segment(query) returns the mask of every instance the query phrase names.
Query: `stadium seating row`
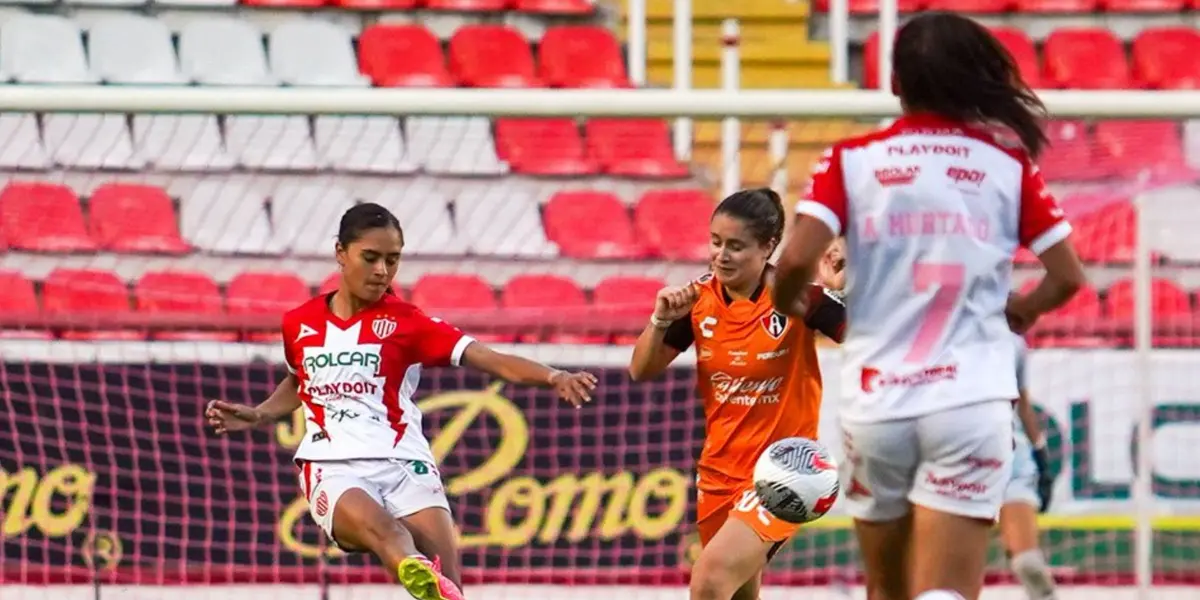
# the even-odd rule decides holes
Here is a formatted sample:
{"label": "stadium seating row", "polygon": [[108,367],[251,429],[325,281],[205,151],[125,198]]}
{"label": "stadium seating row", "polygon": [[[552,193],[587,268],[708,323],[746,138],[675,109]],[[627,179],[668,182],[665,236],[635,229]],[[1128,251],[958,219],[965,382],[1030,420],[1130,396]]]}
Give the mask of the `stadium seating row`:
{"label": "stadium seating row", "polygon": [[[1200,87],[1200,64],[1191,58],[1200,55],[1200,32],[1190,27],[1174,26],[1144,29],[1134,38],[1128,53],[1120,39],[1109,29],[1080,27],[1056,29],[1045,38],[1040,56],[1032,39],[1022,30],[1012,27],[999,27],[992,29],[1013,55],[1025,79],[1032,87],[1046,89],[1061,88],[1084,89],[1189,89]],[[868,38],[864,47],[864,86],[873,88],[878,86],[878,52],[879,40],[877,32]]]}
{"label": "stadium seating row", "polygon": [[[900,12],[909,13],[925,10],[945,10],[984,15],[1010,12],[1040,14],[1085,14],[1098,12],[1119,13],[1173,13],[1200,9],[1200,1],[1196,0],[898,0]],[[847,0],[851,14],[861,15],[876,14],[879,10],[879,0]],[[829,9],[829,0],[815,0],[814,9],[826,13]]]}
{"label": "stadium seating row", "polygon": [[591,119],[581,126],[572,119],[499,119],[494,125],[484,117],[411,117],[403,120],[391,117],[293,116],[135,115],[130,119],[120,114],[48,114],[6,113],[0,116],[0,168],[31,169],[152,169],[164,171],[227,171],[234,168],[281,171],[309,171],[323,169],[354,173],[411,174],[420,171],[430,174],[492,176],[513,172],[534,175],[607,175],[642,178],[687,178],[690,168],[674,159],[667,122],[653,119]]}
{"label": "stadium seating row", "polygon": [[[310,298],[314,293],[335,290],[340,274],[333,274],[314,291],[295,275],[283,273],[243,273],[233,278],[223,290],[208,275],[196,272],[148,272],[131,287],[110,272],[97,270],[55,269],[38,285],[17,272],[0,272],[0,315],[32,316],[36,314],[82,316],[103,328],[103,319],[134,313],[190,315],[216,317],[221,315],[262,316],[258,329],[273,328],[279,315]],[[425,275],[403,294],[429,312],[448,310],[505,311],[582,308],[589,305],[609,307],[616,314],[646,315],[651,308],[655,293],[665,285],[661,280],[641,277],[616,277],[603,280],[588,294],[573,281],[553,275],[527,274],[512,278],[499,293],[478,276],[454,274]],[[138,339],[146,337],[145,330],[97,330],[85,327],[60,333],[67,339]],[[151,338],[166,340],[199,339],[238,340],[240,333],[227,331],[175,331],[155,331]],[[52,337],[48,330],[10,327],[0,330],[0,337]],[[608,342],[613,335],[593,335],[583,336],[548,336],[541,341]],[[483,335],[489,341],[540,341],[535,333],[527,336]],[[257,341],[276,341],[278,332],[250,334]]]}
{"label": "stadium seating row", "polygon": [[[138,313],[145,315],[168,314],[219,317],[223,315],[263,317],[257,329],[267,329],[278,315],[310,298],[313,293],[335,290],[339,276],[335,273],[314,290],[293,274],[248,272],[235,276],[223,289],[206,274],[195,272],[147,272],[131,288],[110,271],[55,269],[39,285],[16,272],[0,272],[0,314],[33,316],[37,314],[82,316],[102,324],[103,318]],[[428,311],[503,311],[509,315],[525,310],[537,312],[548,327],[556,325],[546,311],[567,311],[592,306],[612,308],[611,314],[644,316],[663,281],[644,277],[618,277],[606,279],[588,293],[568,278],[544,274],[525,274],[512,278],[498,292],[477,275],[453,274],[429,274],[401,293]],[[1103,294],[1089,287],[1040,325],[1043,333],[1077,333],[1074,340],[1048,335],[1043,343],[1061,344],[1096,343],[1087,333],[1105,325],[1127,327],[1133,318],[1134,300],[1133,282],[1128,278],[1114,282]],[[1160,278],[1152,281],[1155,325],[1168,338],[1172,329],[1190,329],[1200,313],[1195,295],[1170,279]],[[232,331],[189,331],[174,327],[149,334],[154,340],[213,339],[232,341],[244,335],[259,341],[273,341],[277,332],[243,333]],[[529,333],[525,334],[484,334],[490,342],[535,341],[604,343],[612,339],[613,334],[588,334],[582,335]],[[139,339],[147,336],[145,329],[103,330],[81,327],[58,333],[69,339]],[[52,337],[51,330],[8,327],[0,337]]]}
{"label": "stadium seating row", "polygon": [[[576,15],[592,13],[595,9],[593,0],[153,0],[153,4],[166,7],[227,8],[240,4],[254,7],[310,9],[328,6],[356,10],[387,11],[402,11],[420,9],[440,11],[467,12],[496,12],[508,10],[549,15]],[[117,7],[137,8],[151,4],[151,0],[65,0],[65,4],[76,6]],[[5,3],[34,6],[56,5],[60,0],[9,0]]]}
{"label": "stadium seating row", "polygon": [[629,85],[618,42],[607,28],[583,25],[549,26],[538,45],[536,59],[529,43],[518,29],[498,24],[463,25],[452,35],[445,50],[431,31],[416,24],[378,24],[367,27],[358,38],[358,55],[350,32],[332,21],[296,17],[282,22],[266,35],[250,21],[217,14],[191,19],[178,32],[178,47],[166,23],[149,16],[123,12],[96,19],[88,29],[86,51],[82,31],[75,21],[60,15],[23,14],[7,18],[0,29],[0,71],[6,80],[21,83],[76,83],[244,85],[333,86],[480,87],[625,87]]}
{"label": "stadium seating row", "polygon": [[[294,256],[327,256],[340,214],[355,202],[351,195],[335,186],[283,185],[270,197],[270,210],[265,198],[236,183],[210,182],[198,185],[191,195],[181,200],[178,217],[171,199],[163,189],[147,185],[105,184],[94,190],[87,204],[87,219],[75,193],[63,184],[11,182],[0,191],[0,249],[35,252],[107,252],[179,255],[197,251],[217,253],[286,254]],[[402,195],[385,191],[378,200],[393,209],[408,230],[416,232],[405,246],[408,253],[445,255],[480,254],[606,259],[662,258],[671,260],[704,261],[708,255],[707,223],[713,199],[702,189],[652,190],[643,194],[632,211],[612,193],[596,191],[562,191],[551,196],[542,211],[534,198],[513,194],[498,200],[484,192],[455,198],[455,211],[449,211],[448,201],[432,192]]]}

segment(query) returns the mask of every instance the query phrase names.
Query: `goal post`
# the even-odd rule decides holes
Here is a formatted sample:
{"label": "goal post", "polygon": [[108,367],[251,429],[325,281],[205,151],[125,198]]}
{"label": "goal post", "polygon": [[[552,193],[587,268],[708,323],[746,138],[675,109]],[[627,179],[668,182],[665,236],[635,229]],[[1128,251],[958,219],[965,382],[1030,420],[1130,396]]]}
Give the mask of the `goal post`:
{"label": "goal post", "polygon": [[[0,558],[0,600],[122,598],[167,589],[184,600],[210,596],[363,600],[392,594],[373,564],[330,548],[307,518],[289,455],[305,431],[300,418],[250,436],[221,441],[204,432],[198,413],[208,398],[261,402],[282,372],[277,322],[294,298],[329,289],[337,217],[356,201],[378,201],[397,213],[405,230],[405,254],[395,287],[403,295],[491,344],[556,365],[597,371],[601,392],[586,411],[567,411],[547,393],[510,388],[455,369],[426,369],[419,394],[462,537],[468,595],[485,600],[532,598],[660,600],[682,597],[695,551],[693,461],[703,443],[703,419],[693,395],[695,354],[688,352],[656,382],[631,382],[625,372],[632,341],[644,325],[657,286],[686,282],[706,270],[707,219],[724,173],[740,171],[743,186],[770,185],[794,202],[811,162],[828,143],[899,114],[890,94],[863,91],[399,90],[9,86],[0,100],[0,301]],[[1200,338],[1194,293],[1200,286],[1200,139],[1187,123],[1200,117],[1200,92],[1047,92],[1040,93],[1054,119],[1079,124],[1057,129],[1045,169],[1071,220],[1092,281],[1086,297],[1041,322],[1032,336],[1031,391],[1048,430],[1056,479],[1055,504],[1040,519],[1043,546],[1069,600],[1183,599],[1200,587],[1200,474],[1187,450],[1200,442]],[[854,538],[844,514],[836,512],[804,528],[767,569],[765,600],[804,595],[831,600],[861,584]],[[586,169],[555,154],[596,161],[587,123],[604,118],[665,120],[692,119],[693,162],[677,172],[632,160],[634,171]],[[564,142],[555,129],[523,128],[524,141],[544,139],[539,173],[520,169],[501,120],[566,121],[580,140]],[[826,391],[821,436],[837,454],[838,349],[822,344]],[[1021,599],[998,542],[989,563],[988,600]],[[570,206],[614,207],[624,230],[592,237],[604,220]],[[724,131],[739,131],[741,166],[722,165]],[[1036,280],[1040,267],[1027,255],[1017,260],[1017,286]],[[1171,124],[1130,134],[1098,125],[1127,121]],[[390,134],[356,117],[390,118]],[[695,195],[647,200],[659,192]],[[641,144],[642,132],[615,133]]]}

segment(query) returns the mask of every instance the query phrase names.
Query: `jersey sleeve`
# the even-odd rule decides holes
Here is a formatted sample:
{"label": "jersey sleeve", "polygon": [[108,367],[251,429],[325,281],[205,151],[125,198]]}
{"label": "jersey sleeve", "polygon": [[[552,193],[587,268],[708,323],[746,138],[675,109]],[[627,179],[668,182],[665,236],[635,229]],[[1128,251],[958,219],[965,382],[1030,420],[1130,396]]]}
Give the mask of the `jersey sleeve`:
{"label": "jersey sleeve", "polygon": [[694,342],[694,333],[692,329],[690,315],[675,320],[670,324],[664,335],[664,343],[668,346],[680,352],[686,351]]}
{"label": "jersey sleeve", "polygon": [[796,206],[796,213],[810,216],[819,219],[829,227],[835,236],[841,235],[847,217],[847,200],[840,151],[836,145],[826,151],[820,160],[814,165],[806,192]]}
{"label": "jersey sleeve", "polygon": [[475,340],[455,327],[437,318],[430,317],[417,310],[412,317],[415,323],[415,350],[418,360],[422,365],[430,367],[443,366],[459,366],[466,348]]}
{"label": "jersey sleeve", "polygon": [[810,286],[808,308],[804,321],[809,329],[820,332],[835,342],[842,342],[844,338],[846,319],[846,311],[844,303],[830,290],[818,284]]}
{"label": "jersey sleeve", "polygon": [[1023,169],[1021,187],[1018,237],[1021,245],[1037,255],[1068,237],[1072,230],[1056,200],[1047,187],[1044,178],[1035,164],[1025,158],[1022,162]]}

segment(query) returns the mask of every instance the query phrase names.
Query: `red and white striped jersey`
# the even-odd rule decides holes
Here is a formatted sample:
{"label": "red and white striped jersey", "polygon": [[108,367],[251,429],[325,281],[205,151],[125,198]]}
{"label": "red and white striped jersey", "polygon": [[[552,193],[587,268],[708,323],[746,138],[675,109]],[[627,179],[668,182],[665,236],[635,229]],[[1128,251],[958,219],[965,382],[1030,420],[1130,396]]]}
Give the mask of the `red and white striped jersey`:
{"label": "red and white striped jersey", "polygon": [[320,295],[284,315],[282,329],[287,367],[299,380],[299,391],[309,427],[296,453],[296,459],[319,461],[373,458],[397,458],[435,462],[429,444],[422,431],[422,416],[413,400],[423,367],[457,365],[472,339],[450,325],[425,315],[415,306],[389,294],[346,321],[335,316],[329,306],[330,295]]}
{"label": "red and white striped jersey", "polygon": [[910,115],[880,131],[834,144],[815,168],[809,190],[796,211],[819,219],[847,239],[847,327],[844,346],[842,419],[855,422],[871,422],[914,417],[988,399],[1011,399],[1017,395],[1015,353],[1004,310],[1011,287],[1012,257],[1020,245],[1038,254],[1069,236],[1071,228],[1024,149],[1009,146],[987,131],[931,115]]}

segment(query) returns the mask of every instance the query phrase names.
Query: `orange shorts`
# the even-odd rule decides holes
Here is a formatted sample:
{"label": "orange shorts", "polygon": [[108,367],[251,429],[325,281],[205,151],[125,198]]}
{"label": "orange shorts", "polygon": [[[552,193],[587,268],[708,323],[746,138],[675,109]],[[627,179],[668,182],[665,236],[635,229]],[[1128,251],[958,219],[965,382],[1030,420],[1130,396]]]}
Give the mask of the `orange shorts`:
{"label": "orange shorts", "polygon": [[698,492],[697,505],[697,527],[701,545],[706,545],[729,518],[733,518],[747,524],[763,541],[781,543],[793,536],[800,526],[778,519],[772,515],[760,504],[752,483],[747,483],[729,492]]}

